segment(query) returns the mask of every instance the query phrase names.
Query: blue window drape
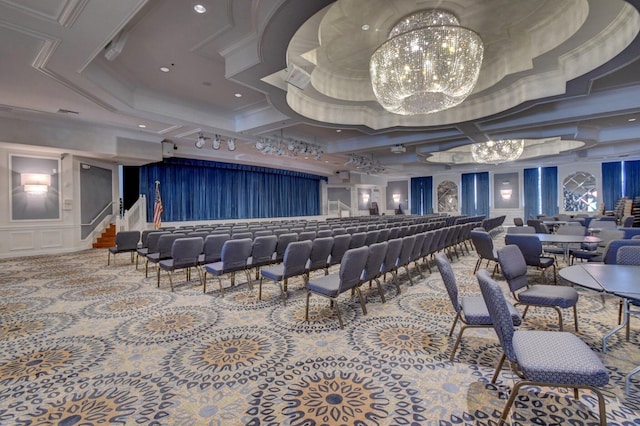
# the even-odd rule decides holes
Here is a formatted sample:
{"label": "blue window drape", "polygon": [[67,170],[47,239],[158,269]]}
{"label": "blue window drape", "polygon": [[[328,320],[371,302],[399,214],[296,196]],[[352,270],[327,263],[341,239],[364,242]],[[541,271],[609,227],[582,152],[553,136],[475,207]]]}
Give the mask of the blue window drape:
{"label": "blue window drape", "polygon": [[424,215],[426,214],[433,213],[433,180],[431,176],[411,178],[411,203],[410,208],[412,214]]}
{"label": "blue window drape", "polygon": [[525,206],[524,208],[525,218],[536,218],[538,214],[543,214],[546,216],[553,216],[557,215],[559,211],[558,202],[558,176],[557,167],[549,167],[524,169],[524,196]]}
{"label": "blue window drape", "polygon": [[[633,200],[635,197],[640,196],[640,160],[635,161],[624,161],[624,172],[625,176],[624,195],[625,196]],[[616,206],[614,205],[612,208]]]}
{"label": "blue window drape", "polygon": [[607,163],[602,163],[602,171],[603,199],[606,210],[614,210],[617,200],[622,197],[622,162],[609,162]]}
{"label": "blue window drape", "polygon": [[468,216],[483,215],[489,217],[489,172],[483,172],[481,173],[470,173],[461,175],[461,213]]}
{"label": "blue window drape", "polygon": [[200,160],[180,159],[173,158],[161,162],[140,167],[140,193],[147,195],[147,218],[152,219],[156,179],[160,184],[160,190],[163,206],[162,218],[165,222],[199,220],[234,219],[273,217],[307,216],[320,214],[320,181],[326,177],[309,174],[269,168]]}
{"label": "blue window drape", "polygon": [[537,167],[532,169],[524,169],[523,174],[524,198],[524,215],[525,219],[536,218],[540,211],[540,206],[538,196],[538,171]]}

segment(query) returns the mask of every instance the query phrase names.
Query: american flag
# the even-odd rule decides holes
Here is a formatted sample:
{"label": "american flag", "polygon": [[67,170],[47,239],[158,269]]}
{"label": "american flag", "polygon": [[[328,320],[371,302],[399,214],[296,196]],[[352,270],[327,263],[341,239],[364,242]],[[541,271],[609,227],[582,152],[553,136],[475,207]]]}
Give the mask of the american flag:
{"label": "american flag", "polygon": [[159,189],[159,181],[156,181],[155,197],[154,208],[154,215],[153,220],[155,229],[159,229],[161,226],[161,215],[163,211],[163,207]]}

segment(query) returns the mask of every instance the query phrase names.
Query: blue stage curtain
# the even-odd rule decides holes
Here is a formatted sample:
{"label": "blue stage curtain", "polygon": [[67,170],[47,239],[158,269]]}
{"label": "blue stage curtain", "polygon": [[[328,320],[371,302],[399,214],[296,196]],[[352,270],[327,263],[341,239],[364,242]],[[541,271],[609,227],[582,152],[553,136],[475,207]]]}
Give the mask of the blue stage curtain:
{"label": "blue stage curtain", "polygon": [[147,195],[147,217],[151,220],[153,212],[155,181],[159,181],[163,208],[162,218],[163,222],[205,220],[303,216],[320,215],[320,181],[326,177],[303,173],[262,167],[198,160],[176,158],[140,167],[140,193]]}
{"label": "blue stage curtain", "polygon": [[469,216],[473,216],[475,211],[475,173],[470,173],[466,174],[461,174],[461,213]]}
{"label": "blue stage curtain", "polygon": [[550,167],[541,167],[541,186],[538,191],[541,191],[540,197],[542,202],[541,209],[542,213],[547,216],[555,216],[559,213],[558,200],[558,174],[557,167],[554,166]]}
{"label": "blue stage curtain", "polygon": [[489,172],[483,172],[481,173],[476,173],[476,209],[474,215],[483,215],[488,218],[490,215],[489,177]]}
{"label": "blue stage curtain", "polygon": [[523,174],[524,200],[524,213],[525,221],[531,218],[535,219],[541,210],[539,205],[538,176],[538,168],[530,168],[528,169],[524,169]]}
{"label": "blue stage curtain", "polygon": [[607,163],[602,163],[602,184],[603,192],[602,196],[606,210],[613,210],[616,206],[617,200],[622,197],[622,162],[609,162]]}
{"label": "blue stage curtain", "polygon": [[468,216],[483,215],[489,218],[489,175],[487,171],[480,173],[470,173],[461,175],[461,192],[462,196],[461,213]]}
{"label": "blue stage curtain", "polygon": [[410,208],[412,214],[424,215],[426,214],[433,213],[433,180],[431,176],[411,178],[411,203]]}
{"label": "blue stage curtain", "polygon": [[[635,197],[640,196],[640,160],[635,161],[624,161],[624,172],[625,178],[624,195],[629,198],[633,200]],[[616,207],[614,205],[612,208]]]}

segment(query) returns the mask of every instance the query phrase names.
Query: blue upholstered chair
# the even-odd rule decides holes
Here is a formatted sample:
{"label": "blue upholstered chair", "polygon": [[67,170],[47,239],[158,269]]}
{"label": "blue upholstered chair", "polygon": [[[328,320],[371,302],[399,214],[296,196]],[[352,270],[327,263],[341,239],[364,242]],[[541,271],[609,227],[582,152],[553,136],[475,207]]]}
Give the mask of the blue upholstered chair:
{"label": "blue upholstered chair", "polygon": [[221,277],[224,275],[229,275],[231,279],[231,285],[235,285],[235,276],[236,272],[244,271],[247,278],[248,284],[251,289],[253,288],[251,277],[247,264],[249,258],[251,254],[253,242],[252,239],[230,239],[225,242],[222,248],[221,256],[221,260],[217,262],[211,263],[205,265],[205,271],[203,279],[203,292],[206,292],[206,274],[209,273],[218,278],[221,295],[221,297],[225,296]]}
{"label": "blue upholstered chair", "polygon": [[387,248],[380,272],[380,276],[385,279],[387,273],[391,274],[393,282],[397,289],[399,294],[401,293],[401,289],[397,278],[396,265],[397,260],[400,254],[402,248],[403,240],[399,238],[395,238],[387,241]]}
{"label": "blue upholstered chair", "polygon": [[328,273],[328,268],[335,265],[340,264],[344,255],[349,248],[351,238],[351,234],[339,234],[341,235],[334,236],[333,239],[334,240],[331,253],[325,271],[325,275],[329,274]]}
{"label": "blue upholstered chair", "polygon": [[578,321],[576,304],[578,299],[578,294],[575,289],[567,286],[549,285],[533,285],[529,286],[527,280],[527,264],[523,255],[520,249],[517,245],[508,245],[498,250],[497,255],[503,274],[506,279],[517,305],[521,304],[526,306],[522,316],[524,319],[529,306],[551,307],[558,313],[559,321],[559,330],[563,331],[563,324],[561,308],[573,308],[576,333],[578,330]]}
{"label": "blue upholstered chair", "polygon": [[[623,246],[617,252],[617,264],[624,265],[640,265],[640,246]],[[620,323],[623,309],[623,303],[627,305],[625,310],[626,314],[626,340],[629,341],[631,315],[640,315],[640,311],[632,311],[630,306],[640,306],[640,298],[626,298],[621,300],[619,316],[618,322]],[[626,392],[629,393],[630,387],[630,380],[632,376],[640,372],[640,366],[638,366],[626,376]]]}
{"label": "blue upholstered chair", "polygon": [[313,243],[309,240],[303,241],[295,241],[288,244],[284,254],[282,263],[265,268],[260,271],[259,294],[259,300],[261,300],[263,279],[267,279],[277,282],[280,288],[283,303],[286,305],[288,281],[292,277],[305,275],[306,271],[306,266],[309,259]]}
{"label": "blue upholstered chair", "polygon": [[510,245],[517,245],[525,259],[526,265],[536,267],[541,269],[543,279],[546,280],[546,276],[545,272],[547,268],[553,268],[553,273],[554,283],[557,283],[557,277],[555,260],[553,257],[543,256],[543,250],[542,245],[538,237],[534,235],[516,234],[507,234],[505,237],[505,244]]}
{"label": "blue upholstered chair", "polygon": [[251,255],[247,262],[247,266],[254,269],[256,279],[259,279],[260,268],[264,266],[269,265],[273,262],[273,257],[276,249],[278,238],[274,235],[266,235],[264,236],[254,237]]}
{"label": "blue upholstered chair", "polygon": [[131,257],[131,263],[135,262],[134,261],[134,255],[137,251],[140,238],[140,231],[123,231],[116,233],[115,242],[115,247],[108,247],[108,261],[107,265],[111,264],[110,263],[110,257],[112,253],[114,256],[114,265],[115,263],[115,258],[116,254],[121,253],[130,253]]}
{"label": "blue upholstered chair", "polygon": [[230,234],[211,234],[206,237],[204,241],[203,252],[199,257],[199,264],[202,265],[217,262],[221,260],[222,247],[226,241],[230,239]]}
{"label": "blue upholstered chair", "polygon": [[514,227],[511,227],[507,228],[507,234],[535,234],[536,232],[534,227],[532,226],[518,226]]}
{"label": "blue upholstered chair", "polygon": [[285,251],[288,245],[292,242],[298,241],[298,234],[296,233],[287,232],[278,236],[278,242],[276,248],[274,263],[279,263],[283,261]]}
{"label": "blue upholstered chair", "polygon": [[402,238],[402,245],[401,250],[396,262],[395,273],[396,271],[396,279],[400,267],[404,267],[411,285],[413,285],[413,281],[409,269],[409,265],[411,261],[411,256],[416,238],[414,234],[410,236],[406,236]]}
{"label": "blue upholstered chair", "polygon": [[325,237],[321,238],[317,238],[313,241],[311,251],[305,269],[305,282],[309,281],[311,273],[318,270],[326,270],[328,261],[333,247],[334,241],[334,237]]}
{"label": "blue upholstered chair", "polygon": [[493,240],[490,234],[484,230],[473,229],[470,234],[472,242],[476,250],[478,257],[473,273],[475,274],[480,267],[483,260],[487,260],[487,268],[491,262],[494,262],[493,275],[498,271],[498,258],[493,244]]}
{"label": "blue upholstered chair", "polygon": [[172,274],[175,270],[186,269],[187,280],[190,280],[190,268],[196,268],[200,282],[202,283],[202,275],[198,261],[199,257],[203,250],[204,240],[200,237],[195,237],[179,238],[173,242],[171,250],[171,258],[159,261],[159,268],[168,272],[171,290],[174,291]]}
{"label": "blue upholstered chair", "polygon": [[339,321],[340,327],[344,329],[344,326],[338,304],[337,297],[341,294],[352,289],[356,291],[359,297],[363,313],[367,314],[365,304],[359,285],[361,282],[361,276],[366,264],[369,252],[369,248],[364,246],[357,248],[348,250],[344,255],[338,273],[331,274],[312,280],[307,283],[307,290],[305,320],[309,321],[309,301],[311,294],[322,296],[330,299]]}
{"label": "blue upholstered chair", "polygon": [[[452,362],[464,332],[468,328],[491,328],[492,324],[490,316],[482,296],[466,296],[460,297],[458,291],[455,276],[448,259],[444,254],[440,253],[435,255],[435,261],[456,314],[448,336],[452,336],[454,329],[459,319],[462,324],[450,356]],[[522,322],[520,314],[513,305],[508,304],[514,325],[518,326]]]}
{"label": "blue upholstered chair", "polygon": [[177,233],[168,233],[164,235],[161,235],[158,241],[156,251],[152,253],[147,254],[147,262],[156,264],[157,285],[159,288],[160,282],[160,268],[159,263],[163,260],[172,258],[172,249],[174,241],[180,238],[184,238],[187,236],[185,234]]}
{"label": "blue upholstered chair", "polygon": [[501,415],[499,425],[504,423],[521,387],[526,386],[542,386],[574,388],[574,398],[578,399],[578,389],[588,389],[593,391],[598,397],[600,425],[606,426],[606,416],[605,401],[600,388],[606,385],[609,380],[608,372],[599,357],[576,335],[566,332],[538,331],[515,331],[510,309],[501,289],[485,270],[479,270],[477,277],[492,322],[504,352],[493,376],[491,383],[495,383],[505,360],[508,360],[512,369],[522,380],[515,384]]}
{"label": "blue upholstered chair", "polygon": [[139,259],[141,257],[146,258],[146,254],[148,254],[148,235],[153,232],[161,232],[153,229],[151,230],[143,230],[141,234],[141,240],[136,251],[136,257],[135,262],[136,270],[138,269]]}

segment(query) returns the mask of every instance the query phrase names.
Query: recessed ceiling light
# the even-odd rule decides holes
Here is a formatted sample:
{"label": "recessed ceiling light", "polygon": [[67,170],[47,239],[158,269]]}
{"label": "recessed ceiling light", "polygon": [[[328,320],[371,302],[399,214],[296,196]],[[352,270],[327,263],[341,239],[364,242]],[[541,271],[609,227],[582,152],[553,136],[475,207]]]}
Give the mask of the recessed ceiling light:
{"label": "recessed ceiling light", "polygon": [[202,14],[206,12],[206,8],[204,5],[200,4],[195,4],[193,8],[196,13]]}
{"label": "recessed ceiling light", "polygon": [[370,26],[367,24],[362,25],[362,30],[366,31],[370,29]]}
{"label": "recessed ceiling light", "polygon": [[242,97],[243,95],[240,93],[235,93],[234,96],[238,98]]}
{"label": "recessed ceiling light", "polygon": [[164,66],[160,68],[160,71],[166,73],[167,73],[171,70],[167,67],[164,67]]}
{"label": "recessed ceiling light", "polygon": [[636,118],[632,118],[628,119],[629,122],[633,122],[637,120]]}
{"label": "recessed ceiling light", "polygon": [[341,133],[343,131],[340,129],[336,129],[337,134],[338,133]]}
{"label": "recessed ceiling light", "polygon": [[143,124],[139,124],[138,127],[141,128],[146,128],[147,126]]}

